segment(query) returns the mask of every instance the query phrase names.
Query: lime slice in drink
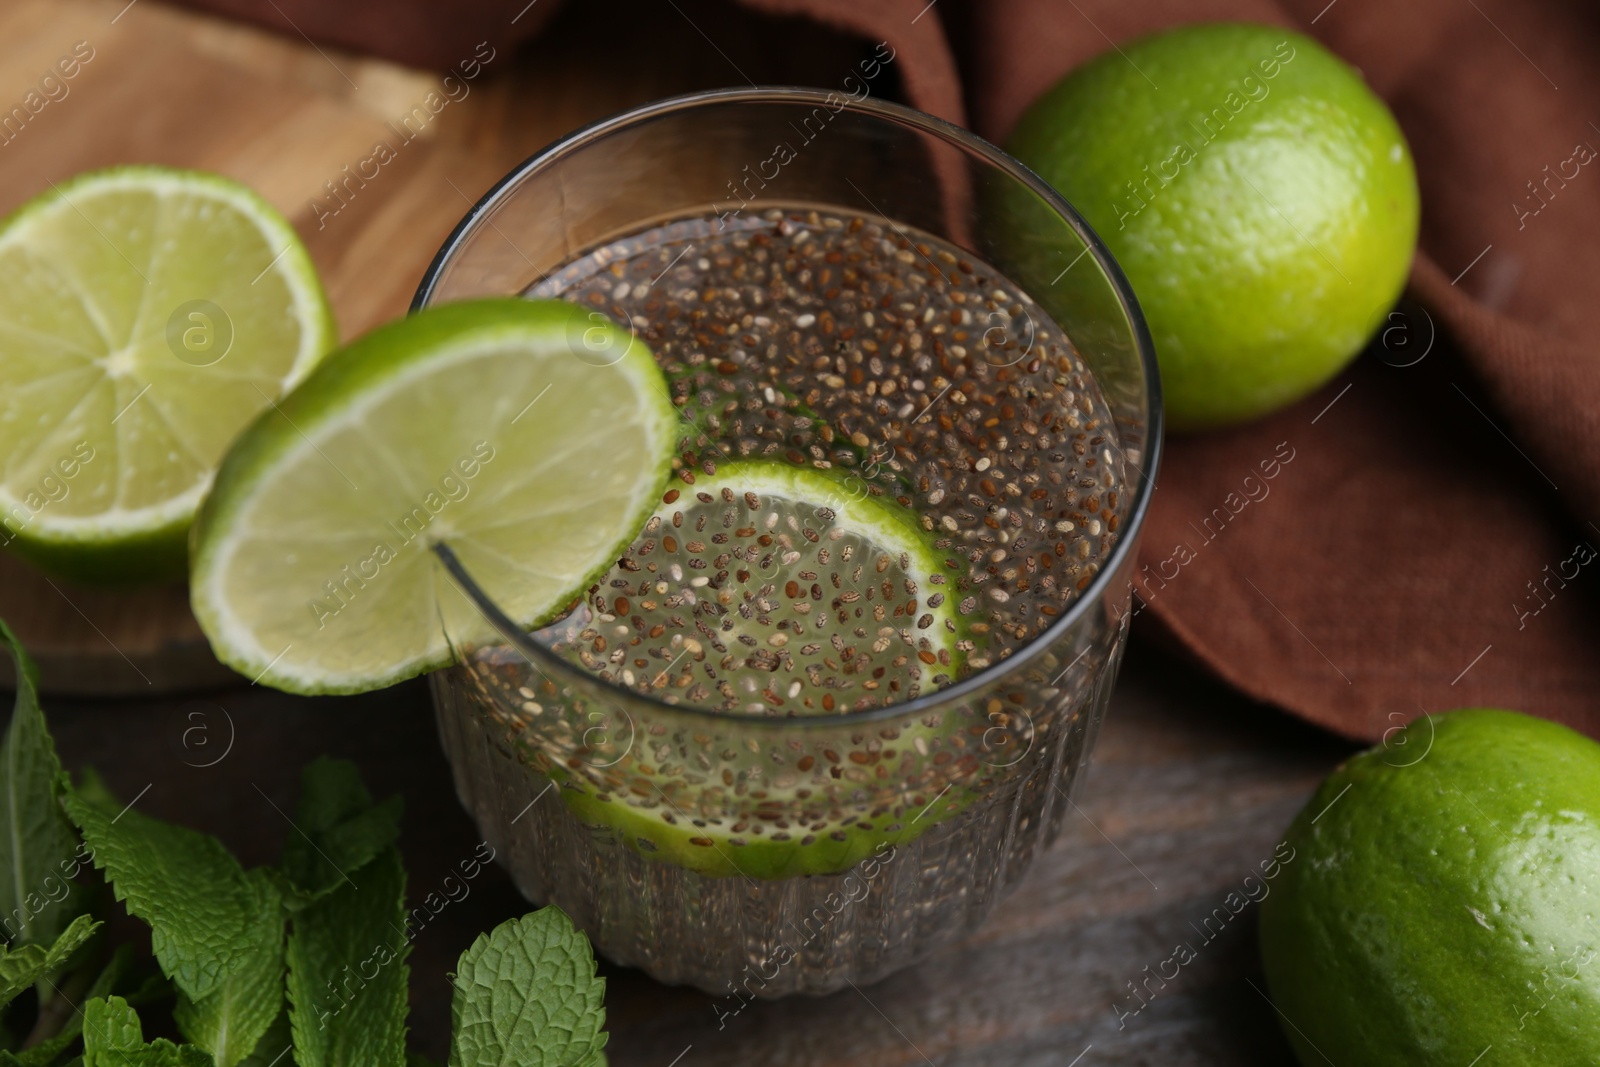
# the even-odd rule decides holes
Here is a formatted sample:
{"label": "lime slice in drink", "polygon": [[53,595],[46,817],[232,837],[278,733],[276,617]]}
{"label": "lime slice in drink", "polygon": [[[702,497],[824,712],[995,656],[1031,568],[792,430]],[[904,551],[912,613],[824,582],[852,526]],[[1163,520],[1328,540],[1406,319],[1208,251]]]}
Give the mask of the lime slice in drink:
{"label": "lime slice in drink", "polygon": [[258,195],[219,175],[149,166],[129,166],[89,173],[58,186],[22,207],[0,227],[0,451],[0,541],[62,576],[91,581],[127,581],[183,574],[186,532],[228,444],[246,423],[300,380],[338,339],[331,313],[307,253],[290,225]]}
{"label": "lime slice in drink", "polygon": [[591,593],[588,613],[568,619],[557,632],[557,648],[607,680],[650,693],[663,701],[749,714],[816,715],[848,712],[910,699],[954,678],[963,632],[947,580],[960,572],[907,507],[871,494],[867,481],[770,460],[729,461],[690,485],[675,483],[622,558]]}
{"label": "lime slice in drink", "polygon": [[494,299],[439,306],[375,330],[333,355],[279,406],[261,414],[230,450],[196,526],[191,577],[192,605],[219,658],[249,677],[295,693],[352,692],[377,688],[450,662],[441,613],[462,606],[441,576],[430,545],[443,540],[508,614],[527,627],[544,624],[612,566],[649,516],[670,468],[678,421],[652,353],[626,331],[566,302]]}
{"label": "lime slice in drink", "polygon": [[[955,679],[967,637],[951,595],[962,561],[946,557],[911,509],[872,493],[861,479],[769,460],[741,460],[720,464],[714,475],[672,487],[616,566],[591,592],[586,606],[543,635],[593,674],[661,700],[742,715],[826,717],[909,700]],[[708,874],[772,878],[839,871],[919,834],[965,804],[965,790],[907,788],[903,801],[861,812],[856,784],[831,777],[828,763],[818,760],[787,785],[779,777],[763,786],[764,817],[729,817],[700,803],[707,791],[660,772],[642,743],[601,777],[630,783],[629,790],[605,791],[553,764],[546,769],[565,785],[561,796],[582,821],[609,827],[640,853]],[[836,757],[849,767],[876,761],[882,748],[939,754],[959,720],[932,712],[900,727],[888,744],[879,730],[863,731],[857,752],[840,735]]]}

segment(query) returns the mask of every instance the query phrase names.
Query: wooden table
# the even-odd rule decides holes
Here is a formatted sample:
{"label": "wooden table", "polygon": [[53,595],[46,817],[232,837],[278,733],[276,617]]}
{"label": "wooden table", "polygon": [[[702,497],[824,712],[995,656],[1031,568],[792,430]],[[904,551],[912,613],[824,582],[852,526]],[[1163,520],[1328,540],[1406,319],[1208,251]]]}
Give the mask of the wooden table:
{"label": "wooden table", "polygon": [[[917,1065],[1281,1064],[1291,1061],[1256,965],[1254,912],[1241,914],[1145,1009],[1120,1021],[1112,1005],[1135,1006],[1128,987],[1163,960],[1271,852],[1292,815],[1348,746],[1269,710],[1254,707],[1152,649],[1134,648],[1079,803],[1057,844],[982,930],[917,967],[860,992],[752,1006],[720,1030],[709,998],[608,966],[612,1063],[619,1067],[739,1065]],[[577,125],[649,98],[744,80],[832,85],[852,65],[857,44],[801,22],[762,22],[723,2],[571,4],[544,38],[516,55],[502,48],[472,89],[334,218],[318,218],[325,182],[370,153],[374,139],[439,83],[437,75],[344,55],[140,0],[9,0],[0,15],[0,100],[18,97],[78,39],[97,50],[65,100],[48,106],[20,139],[0,150],[0,211],[80,169],[138,159],[217,169],[253,184],[291,217],[309,242],[348,336],[402,312],[429,258],[471,201],[525,155]],[[478,840],[453,795],[421,682],[358,698],[305,700],[218,679],[176,590],[130,595],[51,587],[13,564],[0,564],[0,608],[47,657],[48,708],[67,765],[92,765],[144,810],[218,834],[250,864],[273,861],[286,834],[300,767],[323,751],[357,760],[376,793],[403,792],[408,803],[403,840],[414,900],[426,894]],[[528,908],[498,870],[485,874],[419,936],[412,959],[413,1040],[440,1059],[449,1041],[448,972],[475,934]],[[143,692],[139,698],[63,697],[66,690]],[[171,696],[185,681],[210,688]]]}

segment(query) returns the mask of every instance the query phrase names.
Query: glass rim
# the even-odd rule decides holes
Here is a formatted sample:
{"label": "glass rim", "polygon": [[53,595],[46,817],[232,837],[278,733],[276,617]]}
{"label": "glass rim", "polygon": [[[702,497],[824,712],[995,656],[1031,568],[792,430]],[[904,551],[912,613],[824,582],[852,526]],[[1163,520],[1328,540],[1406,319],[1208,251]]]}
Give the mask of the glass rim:
{"label": "glass rim", "polygon": [[502,611],[443,541],[432,546],[449,576],[502,637],[538,667],[575,680],[581,688],[614,692],[620,708],[639,703],[664,716],[761,730],[836,729],[913,717],[965,698],[1019,669],[1072,629],[1099,604],[1136,545],[1150,504],[1164,443],[1162,391],[1153,339],[1125,274],[1093,228],[1065,198],[1024,164],[970,130],[905,105],[863,96],[860,100],[836,92],[793,85],[704,90],[654,101],[584,125],[533,153],[485,192],[450,233],[424,274],[409,309],[413,313],[427,306],[440,279],[461,248],[529,176],[618,131],[674,113],[717,105],[803,103],[820,106],[844,100],[844,110],[921,131],[989,164],[1032,191],[1075,231],[1107,278],[1132,329],[1134,345],[1145,377],[1144,394],[1148,415],[1143,467],[1126,523],[1103,568],[1057,620],[1010,655],[965,678],[911,699],[842,714],[782,716],[749,715],[665,701],[587,673],[537,642]]}

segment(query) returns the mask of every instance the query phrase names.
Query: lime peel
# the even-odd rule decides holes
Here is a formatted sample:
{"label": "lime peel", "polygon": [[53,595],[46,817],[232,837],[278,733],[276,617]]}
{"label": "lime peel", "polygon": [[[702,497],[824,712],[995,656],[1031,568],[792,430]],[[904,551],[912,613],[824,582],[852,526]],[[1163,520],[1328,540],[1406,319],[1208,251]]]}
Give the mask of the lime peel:
{"label": "lime peel", "polygon": [[[445,584],[429,546],[442,539],[519,626],[542,626],[612,566],[645,520],[669,472],[678,421],[650,350],[618,326],[595,327],[582,308],[562,302],[494,299],[439,306],[373,331],[333,356],[277,408],[262,414],[230,452],[196,527],[191,592],[195,613],[219,657],[249,677],[292,692],[365,692],[446,664],[453,659],[441,615],[466,606]],[[450,628],[457,639],[482,622],[464,611]]]}

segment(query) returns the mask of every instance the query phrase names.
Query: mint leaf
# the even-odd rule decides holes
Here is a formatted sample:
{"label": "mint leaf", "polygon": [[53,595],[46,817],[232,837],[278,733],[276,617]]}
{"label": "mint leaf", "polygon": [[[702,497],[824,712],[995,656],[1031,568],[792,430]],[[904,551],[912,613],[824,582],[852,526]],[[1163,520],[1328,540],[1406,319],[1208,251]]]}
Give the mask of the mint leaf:
{"label": "mint leaf", "polygon": [[268,946],[258,946],[254,956],[236,973],[224,980],[220,988],[197,1001],[180,990],[173,1015],[179,1030],[187,1040],[211,1053],[217,1067],[235,1067],[256,1048],[276,1019],[282,1014],[286,968],[280,918],[278,937]]}
{"label": "mint leaf", "polygon": [[100,925],[85,914],[76,918],[48,949],[36,944],[10,949],[0,948],[0,1006],[4,1006],[22,992],[61,968],[74,951],[86,943]]}
{"label": "mint leaf", "polygon": [[264,870],[244,871],[233,856],[213,837],[147,817],[132,809],[117,814],[69,789],[62,802],[93,851],[95,864],[106,872],[117,899],[124,902],[129,912],[151,925],[153,951],[163,970],[188,997],[197,1002],[220,990],[234,976],[272,959],[283,933],[283,907],[280,893],[272,877]]}
{"label": "mint leaf", "polygon": [[298,833],[287,839],[281,865],[287,880],[303,894],[304,904],[338,888],[397,839],[402,802],[397,795],[375,806],[353,763],[321,756],[304,770],[295,823]]}
{"label": "mint leaf", "polygon": [[408,991],[407,940],[403,934],[405,875],[398,850],[390,846],[356,875],[355,883],[346,882],[294,916],[288,950],[290,1015],[296,1062],[300,1067],[404,1067],[406,1056],[404,1044]]}
{"label": "mint leaf", "polygon": [[85,1061],[92,1065],[95,1059],[116,1051],[136,1051],[144,1045],[141,1023],[136,1012],[121,997],[111,997],[89,1001],[84,1005],[86,1038]]}
{"label": "mint leaf", "polygon": [[588,941],[557,907],[547,907],[505,923],[477,939],[459,960],[452,1006],[454,1029],[449,1067],[567,1067],[594,1062],[606,1042],[604,999],[605,980],[597,977],[594,957]]}
{"label": "mint leaf", "polygon": [[0,640],[14,660],[16,680],[15,706],[0,753],[0,925],[5,939],[21,943],[49,944],[63,931],[70,917],[69,882],[77,872],[78,837],[58,804],[57,777],[62,770],[37,697],[37,669],[12,631],[0,620]]}
{"label": "mint leaf", "polygon": [[142,1028],[136,1012],[121,997],[89,1000],[84,1006],[84,1044],[83,1067],[212,1067],[211,1057],[204,1051],[189,1045],[179,1046],[161,1037],[148,1044],[143,1041]]}

